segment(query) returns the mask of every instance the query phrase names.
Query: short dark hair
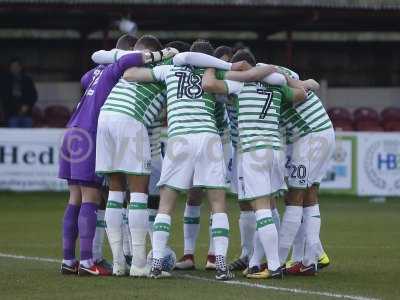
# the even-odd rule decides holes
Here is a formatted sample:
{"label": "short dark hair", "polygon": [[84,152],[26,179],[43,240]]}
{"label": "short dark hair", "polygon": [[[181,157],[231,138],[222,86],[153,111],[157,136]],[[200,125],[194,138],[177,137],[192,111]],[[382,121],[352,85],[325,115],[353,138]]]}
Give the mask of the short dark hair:
{"label": "short dark hair", "polygon": [[210,42],[207,40],[199,39],[195,41],[194,41],[190,48],[190,51],[193,52],[197,52],[207,54],[212,56],[214,52],[214,49]]}
{"label": "short dark hair", "polygon": [[235,53],[240,50],[248,49],[243,42],[237,42],[233,47],[233,53]]}
{"label": "short dark hair", "polygon": [[229,60],[232,58],[233,54],[233,49],[231,47],[223,45],[224,46],[220,46],[215,49],[214,54],[215,57],[220,58],[224,56],[225,55],[227,55]]}
{"label": "short dark hair", "polygon": [[134,47],[138,39],[136,39],[138,38],[131,35],[125,34],[124,34],[117,40],[116,47],[117,49],[126,50],[133,50]]}
{"label": "short dark hair", "polygon": [[190,51],[190,47],[191,47],[189,43],[182,41],[176,40],[178,41],[172,41],[166,44],[165,47],[169,47],[177,49],[180,52],[186,52]]}
{"label": "short dark hair", "polygon": [[231,60],[231,62],[236,62],[243,61],[243,60],[247,62],[251,65],[254,66],[256,65],[256,61],[255,57],[249,50],[243,49],[242,50],[238,50],[233,56]]}
{"label": "short dark hair", "polygon": [[154,51],[158,51],[162,49],[162,45],[160,41],[155,36],[151,35],[143,35],[143,36],[139,38],[135,45],[135,48],[148,49],[146,50]]}

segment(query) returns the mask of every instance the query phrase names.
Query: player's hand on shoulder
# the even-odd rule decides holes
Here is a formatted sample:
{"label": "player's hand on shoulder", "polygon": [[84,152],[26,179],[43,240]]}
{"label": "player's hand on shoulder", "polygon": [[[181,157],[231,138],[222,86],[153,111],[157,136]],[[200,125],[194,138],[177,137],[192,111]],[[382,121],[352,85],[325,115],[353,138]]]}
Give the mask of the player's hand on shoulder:
{"label": "player's hand on shoulder", "polygon": [[320,86],[318,82],[316,80],[312,79],[308,79],[304,81],[304,86],[306,90],[312,90],[314,91],[319,90]]}
{"label": "player's hand on shoulder", "polygon": [[171,58],[180,52],[176,49],[171,47],[167,47],[169,48],[166,48],[160,51],[164,54],[163,55],[162,59],[166,59]]}
{"label": "player's hand on shoulder", "polygon": [[144,60],[145,63],[155,63],[161,61],[165,59],[169,59],[179,53],[179,51],[178,50],[174,48],[169,47],[158,51],[150,52],[144,52],[145,57]]}
{"label": "player's hand on shoulder", "polygon": [[252,67],[248,62],[244,61],[240,61],[238,62],[232,63],[231,70],[234,71],[245,71],[251,69]]}

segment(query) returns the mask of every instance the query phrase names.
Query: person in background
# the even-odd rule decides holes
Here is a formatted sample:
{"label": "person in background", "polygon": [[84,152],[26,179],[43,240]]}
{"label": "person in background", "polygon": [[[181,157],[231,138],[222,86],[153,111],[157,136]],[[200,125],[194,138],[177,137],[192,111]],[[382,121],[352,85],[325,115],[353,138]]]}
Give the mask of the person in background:
{"label": "person in background", "polygon": [[32,108],[36,102],[38,95],[32,78],[25,73],[23,67],[19,58],[14,58],[10,60],[8,73],[6,73],[1,81],[0,96],[5,116],[6,124],[9,127],[14,127],[27,128],[32,127]]}

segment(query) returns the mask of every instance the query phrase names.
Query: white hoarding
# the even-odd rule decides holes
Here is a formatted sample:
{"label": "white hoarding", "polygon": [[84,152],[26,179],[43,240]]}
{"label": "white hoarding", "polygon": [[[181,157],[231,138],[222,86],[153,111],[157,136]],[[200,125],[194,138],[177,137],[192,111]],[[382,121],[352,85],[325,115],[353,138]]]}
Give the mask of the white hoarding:
{"label": "white hoarding", "polygon": [[66,182],[57,178],[58,166],[59,148],[64,130],[60,129],[0,129],[0,190],[30,191],[41,190],[67,190]]}
{"label": "white hoarding", "polygon": [[358,174],[357,178],[358,184],[358,195],[400,196],[400,133],[357,133],[358,153]]}
{"label": "white hoarding", "polygon": [[354,173],[353,162],[355,155],[356,148],[355,147],[355,137],[349,136],[343,136],[337,135],[336,140],[336,148],[334,153],[331,158],[330,164],[326,175],[323,179],[321,185],[321,189],[332,190],[339,192],[346,192],[350,193],[355,192],[355,188],[353,180]]}

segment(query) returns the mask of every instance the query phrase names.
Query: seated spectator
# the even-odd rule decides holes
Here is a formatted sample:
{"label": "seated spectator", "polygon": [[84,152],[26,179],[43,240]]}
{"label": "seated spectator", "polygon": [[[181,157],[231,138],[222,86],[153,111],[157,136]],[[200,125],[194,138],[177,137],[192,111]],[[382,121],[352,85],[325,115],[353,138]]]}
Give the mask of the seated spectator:
{"label": "seated spectator", "polygon": [[9,70],[3,77],[0,82],[0,101],[2,105],[5,116],[6,124],[10,127],[19,127],[23,128],[32,127],[32,108],[37,100],[37,91],[31,77],[25,74],[21,63],[18,58],[15,58],[10,61]]}

